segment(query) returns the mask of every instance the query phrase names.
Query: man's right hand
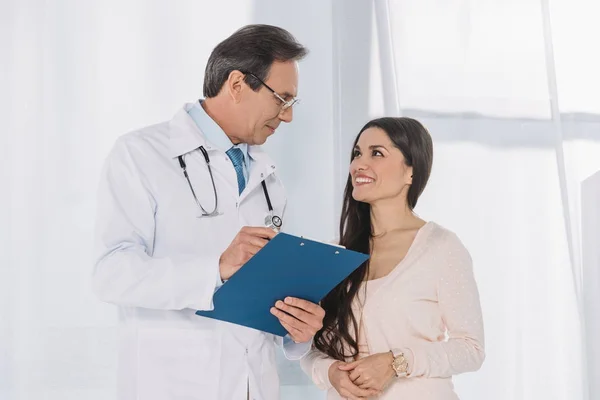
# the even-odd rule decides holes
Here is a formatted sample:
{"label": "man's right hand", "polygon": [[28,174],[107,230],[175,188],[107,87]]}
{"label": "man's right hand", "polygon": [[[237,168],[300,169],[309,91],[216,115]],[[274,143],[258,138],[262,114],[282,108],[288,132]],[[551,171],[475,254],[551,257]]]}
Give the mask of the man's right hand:
{"label": "man's right hand", "polygon": [[329,367],[328,375],[330,382],[340,396],[347,399],[354,400],[362,400],[380,394],[379,391],[372,389],[362,389],[354,384],[350,378],[348,372],[339,369],[339,366],[346,364],[340,361],[336,361]]}
{"label": "man's right hand", "polygon": [[262,227],[243,227],[238,233],[229,246],[221,256],[219,262],[220,275],[222,280],[228,280],[234,274],[253,256],[275,236],[276,232],[270,228]]}

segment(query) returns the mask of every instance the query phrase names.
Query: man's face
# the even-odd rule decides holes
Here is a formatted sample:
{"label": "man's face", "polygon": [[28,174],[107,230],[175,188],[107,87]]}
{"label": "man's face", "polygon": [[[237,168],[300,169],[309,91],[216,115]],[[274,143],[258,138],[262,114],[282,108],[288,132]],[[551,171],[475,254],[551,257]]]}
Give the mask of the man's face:
{"label": "man's face", "polygon": [[[263,84],[256,92],[248,88],[242,92],[241,108],[246,116],[243,126],[244,132],[240,132],[240,139],[251,145],[262,145],[276,130],[281,122],[290,123],[294,117],[292,107],[282,110],[283,105],[280,99]],[[282,62],[277,62],[272,63],[267,79],[263,82],[287,102],[296,97],[298,85],[298,67],[296,61]]]}

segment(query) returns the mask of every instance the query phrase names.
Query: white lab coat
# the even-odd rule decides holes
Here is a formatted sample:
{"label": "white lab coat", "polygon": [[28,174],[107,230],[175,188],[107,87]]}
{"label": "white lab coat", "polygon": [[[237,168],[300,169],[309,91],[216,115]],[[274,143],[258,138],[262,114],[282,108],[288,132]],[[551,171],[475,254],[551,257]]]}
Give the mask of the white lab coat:
{"label": "white lab coat", "polygon": [[[96,261],[93,276],[93,290],[101,300],[118,305],[120,310],[119,367],[119,398],[123,400],[185,400],[200,399],[214,400],[247,399],[274,400],[279,398],[279,384],[275,361],[275,344],[280,338],[248,328],[197,316],[195,310],[212,310],[212,297],[220,282],[218,265],[220,256],[242,226],[263,226],[268,209],[260,181],[265,179],[275,214],[283,217],[286,200],[283,186],[277,176],[275,164],[259,147],[249,146],[248,154],[253,160],[246,189],[239,196],[235,169],[223,151],[208,142],[186,111],[193,105],[187,104],[169,121],[124,135],[116,143],[106,162],[101,178],[99,191],[96,242]],[[209,173],[202,153],[196,150],[201,144],[208,150],[217,191],[220,215],[212,218],[196,218],[199,212],[176,157],[185,154],[189,176],[199,201],[209,213],[215,202]],[[307,353],[308,347],[290,342],[283,347],[288,358],[296,359]]]}

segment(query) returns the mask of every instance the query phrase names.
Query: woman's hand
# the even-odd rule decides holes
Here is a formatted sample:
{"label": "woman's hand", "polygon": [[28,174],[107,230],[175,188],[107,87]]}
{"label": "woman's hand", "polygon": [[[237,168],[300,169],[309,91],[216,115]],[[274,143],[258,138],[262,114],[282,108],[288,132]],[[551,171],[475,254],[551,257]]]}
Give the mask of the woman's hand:
{"label": "woman's hand", "polygon": [[341,369],[341,366],[348,365],[340,361],[337,361],[330,366],[328,374],[330,382],[340,396],[347,399],[354,400],[361,400],[373,396],[378,395],[380,392],[376,390],[363,389],[354,384],[350,378],[348,372]]}
{"label": "woman's hand", "polygon": [[349,374],[349,379],[357,386],[362,389],[375,390],[381,393],[396,375],[392,365],[394,358],[391,352],[373,354],[352,363],[343,363],[337,367],[338,369]]}

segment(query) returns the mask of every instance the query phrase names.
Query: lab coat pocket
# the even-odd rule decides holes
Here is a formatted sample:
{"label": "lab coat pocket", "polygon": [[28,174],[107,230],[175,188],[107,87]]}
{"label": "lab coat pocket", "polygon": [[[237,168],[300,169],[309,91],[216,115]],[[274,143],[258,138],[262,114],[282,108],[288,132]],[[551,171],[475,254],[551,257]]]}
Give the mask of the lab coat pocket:
{"label": "lab coat pocket", "polygon": [[194,329],[172,328],[141,328],[138,333],[138,366],[139,378],[137,382],[141,400],[153,399],[170,400],[198,398],[214,399],[218,398],[221,345],[220,335],[212,331]]}

